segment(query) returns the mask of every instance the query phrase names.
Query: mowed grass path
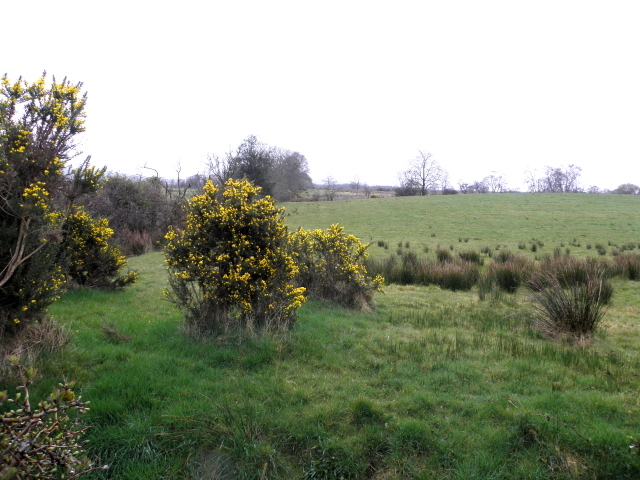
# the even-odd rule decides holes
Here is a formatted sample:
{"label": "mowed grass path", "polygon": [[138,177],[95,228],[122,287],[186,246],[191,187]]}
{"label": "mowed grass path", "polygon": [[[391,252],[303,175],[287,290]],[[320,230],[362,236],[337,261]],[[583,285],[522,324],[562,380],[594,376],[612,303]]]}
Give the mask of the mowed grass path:
{"label": "mowed grass path", "polygon": [[[439,245],[445,248],[452,244],[457,249],[479,249],[484,246],[517,249],[520,242],[527,242],[534,238],[546,243],[539,253],[552,253],[555,246],[575,240],[582,245],[571,250],[575,254],[587,254],[586,245],[634,242],[640,242],[640,196],[621,195],[561,194],[487,194],[483,195],[462,195],[366,199],[341,202],[306,202],[283,204],[286,208],[285,219],[290,229],[301,227],[307,229],[324,228],[339,222],[347,231],[367,242],[387,241],[393,250],[399,242],[408,242],[418,252],[428,247],[433,251]],[[373,246],[369,251],[376,256],[388,253]]]}
{"label": "mowed grass path", "polygon": [[[640,457],[629,454],[627,435],[640,434],[640,283],[616,280],[616,292],[602,332],[588,343],[552,341],[530,329],[528,299],[524,291],[499,303],[480,302],[475,291],[450,293],[435,287],[387,286],[373,313],[352,312],[328,303],[311,301],[304,305],[293,329],[286,336],[191,340],[180,331],[181,317],[161,295],[167,281],[161,252],[130,259],[130,266],[139,270],[141,281],[122,292],[71,291],[50,309],[53,316],[76,331],[73,343],[63,354],[50,357],[40,370],[47,380],[38,385],[41,394],[60,378],[77,379],[80,392],[93,406],[87,417],[91,452],[112,467],[95,478],[292,479],[509,479],[640,478]],[[580,233],[551,219],[579,217],[574,223],[595,241],[628,242],[638,238],[637,199],[611,195],[586,204],[594,195],[494,195],[488,196],[373,199],[346,203],[287,204],[289,226],[294,219],[307,228],[322,228],[337,222],[358,236],[417,242],[433,229],[443,244],[457,243],[458,236],[477,237],[480,243],[519,242],[532,235],[551,244],[550,238],[571,240]],[[105,338],[100,327],[110,321],[129,341]],[[395,233],[389,224],[397,222],[394,212],[404,212],[403,233]],[[536,214],[540,223],[529,230],[517,230]],[[591,227],[578,205],[590,205]],[[457,219],[448,221],[438,217],[448,212]],[[494,210],[501,210],[504,218],[496,219]],[[546,216],[538,212],[546,202]]]}

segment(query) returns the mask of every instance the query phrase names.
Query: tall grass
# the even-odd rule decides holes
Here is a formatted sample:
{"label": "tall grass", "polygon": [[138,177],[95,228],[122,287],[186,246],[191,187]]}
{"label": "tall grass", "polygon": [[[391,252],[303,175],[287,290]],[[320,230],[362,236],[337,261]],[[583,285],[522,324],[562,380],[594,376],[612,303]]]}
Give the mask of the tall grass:
{"label": "tall grass", "polygon": [[[461,290],[469,290],[476,284],[479,277],[479,269],[477,264],[459,259],[455,259],[451,254],[445,257],[449,260],[436,262],[419,257],[412,251],[403,251],[399,258],[393,255],[382,260],[368,260],[366,265],[369,272],[374,275],[382,275],[387,283],[405,285],[436,285],[442,288],[454,291]],[[442,250],[448,254],[448,250]]]}
{"label": "tall grass", "polygon": [[636,253],[624,253],[626,254],[621,254],[614,257],[614,263],[618,274],[622,275],[631,280],[640,280],[640,254]]}

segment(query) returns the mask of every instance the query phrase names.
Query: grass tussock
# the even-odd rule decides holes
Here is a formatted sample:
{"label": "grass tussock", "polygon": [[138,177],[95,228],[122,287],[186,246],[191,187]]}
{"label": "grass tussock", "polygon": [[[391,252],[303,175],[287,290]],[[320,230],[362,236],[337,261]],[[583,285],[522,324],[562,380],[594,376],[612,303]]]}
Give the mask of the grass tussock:
{"label": "grass tussock", "polygon": [[544,333],[550,336],[570,335],[580,337],[588,336],[598,329],[612,295],[613,289],[607,277],[607,270],[594,264],[585,263],[566,262],[561,268],[541,270],[532,275],[528,283],[533,292],[532,298],[536,314],[537,326]]}
{"label": "grass tussock", "polygon": [[69,327],[50,317],[45,317],[44,319],[36,323],[31,324],[19,332],[17,335],[6,338],[0,338],[0,358],[2,361],[0,364],[0,374],[6,374],[11,370],[8,364],[4,360],[11,356],[16,356],[20,358],[23,365],[34,365],[38,359],[45,355],[61,352],[70,342],[74,334]]}

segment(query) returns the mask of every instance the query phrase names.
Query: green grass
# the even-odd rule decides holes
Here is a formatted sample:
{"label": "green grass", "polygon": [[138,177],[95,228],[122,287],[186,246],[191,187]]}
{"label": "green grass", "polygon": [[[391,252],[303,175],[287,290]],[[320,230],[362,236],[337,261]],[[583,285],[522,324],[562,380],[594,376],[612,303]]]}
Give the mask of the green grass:
{"label": "green grass", "polygon": [[[370,252],[374,256],[386,256],[392,251],[377,246],[378,240],[386,241],[391,247],[409,241],[412,249],[420,254],[426,246],[434,256],[437,245],[446,248],[453,244],[456,251],[479,250],[484,246],[505,248],[534,256],[530,249],[533,238],[542,241],[545,246],[537,248],[537,254],[550,254],[563,242],[573,255],[597,255],[594,249],[587,250],[587,245],[603,244],[610,254],[613,249],[629,242],[640,243],[640,196],[573,194],[488,194],[483,195],[465,195],[363,199],[344,202],[315,202],[286,204],[286,222],[290,229],[301,227],[306,229],[327,228],[330,224],[341,223],[347,231],[367,242],[373,242]],[[524,251],[517,248],[523,242],[528,248]]]}
{"label": "green grass", "polygon": [[[229,479],[294,478],[449,479],[505,479],[640,478],[640,458],[629,454],[627,435],[640,434],[638,418],[640,283],[615,279],[615,292],[602,329],[589,343],[550,340],[531,329],[527,296],[521,291],[501,302],[479,302],[477,292],[447,292],[436,287],[387,286],[373,313],[358,313],[316,300],[305,303],[293,330],[280,337],[245,337],[192,341],[180,333],[181,317],[161,295],[167,279],[160,252],[130,259],[130,266],[139,270],[141,281],[122,292],[71,291],[50,308],[52,315],[75,330],[73,345],[41,366],[40,395],[59,379],[77,379],[82,396],[93,404],[86,421],[93,426],[88,435],[90,451],[112,467],[94,478],[220,478]],[[481,195],[419,198],[406,198],[288,205],[299,210],[286,217],[290,227],[323,228],[337,222],[365,240],[383,239],[394,247],[401,241],[421,250],[423,241],[459,245],[458,238],[470,237],[463,249],[500,242],[518,253],[517,243],[535,237],[546,243],[542,250],[552,252],[554,241],[571,241],[584,235],[593,243],[638,241],[638,199],[623,196],[559,195]],[[104,338],[102,324],[111,322],[131,341]]]}

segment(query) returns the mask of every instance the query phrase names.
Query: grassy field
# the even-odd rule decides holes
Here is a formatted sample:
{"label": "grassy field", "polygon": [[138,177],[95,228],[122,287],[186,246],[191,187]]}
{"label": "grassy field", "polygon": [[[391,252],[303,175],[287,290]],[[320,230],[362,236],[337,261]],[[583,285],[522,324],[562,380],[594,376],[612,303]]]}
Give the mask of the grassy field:
{"label": "grassy field", "polygon": [[628,195],[546,194],[496,194],[385,198],[353,200],[346,202],[313,202],[286,204],[286,221],[291,230],[300,227],[307,229],[325,228],[331,224],[340,223],[350,232],[365,241],[374,243],[369,253],[375,257],[390,253],[376,246],[379,240],[385,241],[393,253],[399,243],[409,242],[410,247],[420,253],[427,247],[433,253],[438,246],[447,248],[453,244],[455,250],[479,249],[485,246],[507,248],[517,252],[521,242],[529,248],[533,239],[539,240],[545,244],[537,250],[537,254],[552,253],[555,247],[570,248],[572,255],[594,255],[595,244],[601,244],[610,251],[623,244],[640,241],[640,197]]}
{"label": "grassy field", "polygon": [[[122,292],[71,291],[51,308],[51,314],[76,333],[65,353],[49,357],[42,365],[41,394],[62,378],[77,379],[84,399],[91,400],[89,449],[112,467],[94,478],[293,479],[631,479],[640,478],[640,458],[629,453],[627,436],[640,434],[640,351],[640,283],[615,279],[615,293],[602,330],[589,342],[551,341],[531,328],[527,292],[521,291],[497,303],[479,302],[476,291],[451,293],[435,287],[386,286],[373,313],[352,312],[328,303],[311,300],[301,308],[298,322],[288,334],[278,337],[246,337],[192,341],[180,333],[181,317],[161,295],[167,281],[161,252],[130,259],[130,266],[140,271],[141,281]],[[285,204],[288,227],[324,228],[335,222],[366,241],[388,241],[389,249],[372,245],[373,256],[394,255],[397,243],[422,252],[439,244],[459,250],[490,246],[518,250],[518,244],[535,238],[544,244],[532,256],[566,245],[574,255],[598,255],[587,243],[606,245],[608,257],[617,245],[640,242],[640,199],[628,195],[491,195],[357,200],[349,201]],[[105,336],[103,326],[109,322],[122,336]]]}

